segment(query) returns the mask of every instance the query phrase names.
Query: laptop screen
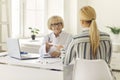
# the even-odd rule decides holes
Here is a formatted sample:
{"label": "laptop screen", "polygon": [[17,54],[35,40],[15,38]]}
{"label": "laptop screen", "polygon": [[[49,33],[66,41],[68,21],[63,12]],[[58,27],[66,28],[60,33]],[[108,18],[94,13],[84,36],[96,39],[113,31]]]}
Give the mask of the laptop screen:
{"label": "laptop screen", "polygon": [[7,44],[8,52],[8,56],[19,59],[35,59],[39,58],[39,54],[35,54],[31,53],[33,54],[29,54],[26,52],[20,52],[20,50],[19,39],[9,38],[8,37]]}
{"label": "laptop screen", "polygon": [[18,39],[8,38],[7,43],[7,45],[8,55],[15,58],[19,58],[20,59],[21,58],[20,54],[20,50],[19,41]]}

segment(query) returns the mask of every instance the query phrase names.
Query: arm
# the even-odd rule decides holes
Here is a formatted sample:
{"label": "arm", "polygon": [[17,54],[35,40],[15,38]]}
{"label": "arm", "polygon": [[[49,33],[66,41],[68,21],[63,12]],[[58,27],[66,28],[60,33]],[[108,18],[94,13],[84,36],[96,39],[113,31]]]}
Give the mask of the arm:
{"label": "arm", "polygon": [[45,36],[42,42],[42,45],[40,46],[39,53],[42,54],[47,53],[49,49],[49,48],[52,46],[48,44],[48,43],[50,39],[49,40],[49,35]]}
{"label": "arm", "polygon": [[46,48],[45,48],[47,53],[48,53],[50,49],[50,48],[54,45],[50,44],[50,42],[46,42],[45,46],[46,44]]}

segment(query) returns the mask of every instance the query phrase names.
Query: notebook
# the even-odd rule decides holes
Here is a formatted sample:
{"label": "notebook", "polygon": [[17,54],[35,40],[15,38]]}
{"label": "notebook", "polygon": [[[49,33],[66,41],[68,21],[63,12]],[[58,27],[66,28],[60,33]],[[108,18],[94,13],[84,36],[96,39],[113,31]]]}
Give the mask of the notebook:
{"label": "notebook", "polygon": [[24,60],[25,59],[34,59],[39,58],[39,54],[33,53],[21,52],[20,50],[19,39],[9,38],[8,38],[7,42],[7,46],[8,56],[18,59]]}

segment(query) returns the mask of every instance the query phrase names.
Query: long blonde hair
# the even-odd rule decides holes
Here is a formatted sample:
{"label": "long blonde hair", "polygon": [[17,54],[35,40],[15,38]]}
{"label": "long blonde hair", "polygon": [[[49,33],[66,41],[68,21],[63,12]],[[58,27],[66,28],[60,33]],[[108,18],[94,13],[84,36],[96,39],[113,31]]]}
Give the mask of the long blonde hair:
{"label": "long blonde hair", "polygon": [[89,29],[90,38],[90,42],[92,50],[93,57],[95,58],[97,53],[97,50],[99,46],[99,39],[100,35],[99,37],[99,31],[97,27],[96,20],[96,13],[94,9],[90,6],[83,6],[85,7],[81,8],[80,13],[80,19],[85,21],[89,21],[90,23],[90,27],[89,25],[90,31]]}

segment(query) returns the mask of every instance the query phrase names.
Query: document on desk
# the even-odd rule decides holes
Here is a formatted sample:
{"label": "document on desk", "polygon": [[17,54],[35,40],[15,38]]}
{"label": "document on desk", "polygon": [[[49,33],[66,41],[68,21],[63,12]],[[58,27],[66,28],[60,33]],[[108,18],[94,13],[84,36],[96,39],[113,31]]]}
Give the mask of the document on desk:
{"label": "document on desk", "polygon": [[62,59],[58,58],[39,58],[37,62],[38,63],[42,65],[47,68],[51,69],[52,70],[57,70],[55,71],[59,70],[57,71],[62,70],[63,70]]}
{"label": "document on desk", "polygon": [[49,58],[45,57],[47,58],[39,58],[38,61],[39,63],[44,64],[52,64],[57,63],[61,63],[61,59],[59,58],[53,58],[47,57]]}

